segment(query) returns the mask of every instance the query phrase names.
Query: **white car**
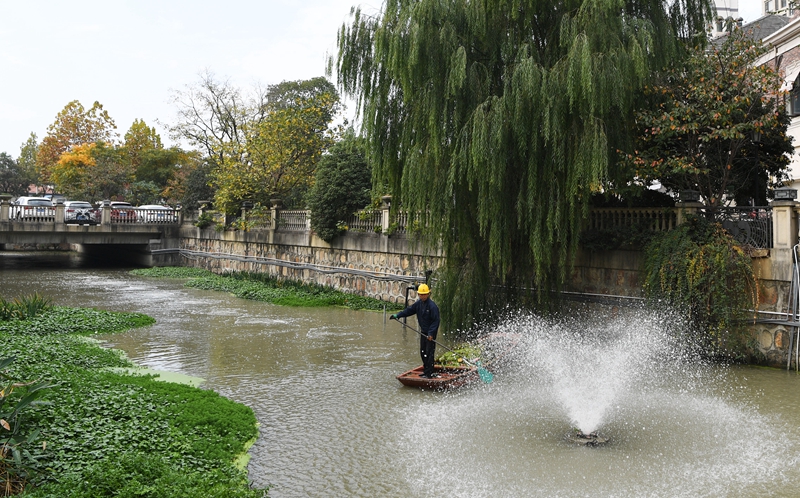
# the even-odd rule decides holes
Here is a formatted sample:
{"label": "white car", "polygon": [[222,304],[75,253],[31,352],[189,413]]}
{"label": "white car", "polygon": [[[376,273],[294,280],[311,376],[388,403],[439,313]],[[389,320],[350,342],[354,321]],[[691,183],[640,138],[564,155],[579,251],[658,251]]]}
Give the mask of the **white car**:
{"label": "white car", "polygon": [[55,210],[53,204],[49,199],[42,197],[19,197],[13,203],[10,213],[12,218],[22,221],[53,221],[55,216]]}
{"label": "white car", "polygon": [[137,209],[141,223],[178,223],[178,217],[174,209],[170,206],[156,205],[141,205]]}
{"label": "white car", "polygon": [[128,202],[112,201],[109,206],[111,210],[110,216],[112,223],[135,223],[139,221],[136,209]]}
{"label": "white car", "polygon": [[96,211],[90,203],[86,201],[64,201],[65,211],[65,223],[70,224],[89,224],[93,225],[99,222]]}

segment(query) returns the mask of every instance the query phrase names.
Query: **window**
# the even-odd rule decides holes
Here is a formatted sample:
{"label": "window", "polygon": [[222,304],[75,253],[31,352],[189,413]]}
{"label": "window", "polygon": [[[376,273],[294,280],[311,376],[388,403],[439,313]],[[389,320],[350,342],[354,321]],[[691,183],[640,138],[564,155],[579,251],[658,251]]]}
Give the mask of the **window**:
{"label": "window", "polygon": [[790,116],[796,116],[800,115],[800,81],[795,80],[792,89],[789,94],[789,109],[788,109]]}
{"label": "window", "polygon": [[784,9],[787,7],[787,0],[781,0],[781,8]]}
{"label": "window", "polygon": [[770,11],[770,1],[768,0],[764,2],[764,11],[765,13],[769,13]]}

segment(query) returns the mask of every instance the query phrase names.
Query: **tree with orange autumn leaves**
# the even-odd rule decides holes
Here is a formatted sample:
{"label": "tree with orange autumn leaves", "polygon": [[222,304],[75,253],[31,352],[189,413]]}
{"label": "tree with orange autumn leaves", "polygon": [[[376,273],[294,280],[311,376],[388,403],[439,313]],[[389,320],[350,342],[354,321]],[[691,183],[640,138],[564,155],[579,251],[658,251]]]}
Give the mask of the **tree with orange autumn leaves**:
{"label": "tree with orange autumn leaves", "polygon": [[66,105],[48,129],[48,133],[36,150],[36,164],[42,183],[52,184],[58,192],[65,194],[68,198],[95,201],[102,199],[125,199],[135,203],[152,203],[164,201],[176,204],[184,193],[181,181],[199,164],[193,153],[187,153],[176,147],[165,149],[156,130],[137,118],[125,134],[123,143],[118,143],[115,122],[97,101],[88,111],[76,100]]}
{"label": "tree with orange autumn leaves", "polygon": [[52,170],[60,159],[62,154],[70,151],[73,147],[102,141],[107,144],[114,144],[117,138],[116,125],[102,105],[97,101],[87,110],[77,99],[68,103],[48,128],[47,133],[38,148],[36,162],[41,183],[50,183]]}
{"label": "tree with orange autumn leaves", "polygon": [[712,208],[735,202],[739,205],[766,205],[767,187],[778,187],[785,174],[793,148],[786,132],[789,121],[780,89],[782,81],[779,71],[769,65],[756,63],[767,50],[744,30],[737,28],[721,40],[706,48],[696,48],[685,61],[660,75],[655,84],[646,88],[650,103],[635,115],[638,128],[635,150],[623,154],[622,164],[627,167],[627,175],[651,183],[657,181],[674,192],[689,189],[699,191],[704,202]]}

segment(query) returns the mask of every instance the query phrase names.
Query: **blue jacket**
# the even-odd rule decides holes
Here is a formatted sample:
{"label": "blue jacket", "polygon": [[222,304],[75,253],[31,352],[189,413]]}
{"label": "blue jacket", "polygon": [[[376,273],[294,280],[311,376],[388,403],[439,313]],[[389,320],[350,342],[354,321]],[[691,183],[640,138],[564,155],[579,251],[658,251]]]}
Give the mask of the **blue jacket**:
{"label": "blue jacket", "polygon": [[416,315],[421,333],[432,336],[435,338],[437,334],[440,322],[440,315],[438,306],[429,298],[426,301],[418,300],[413,304],[397,314],[398,318]]}

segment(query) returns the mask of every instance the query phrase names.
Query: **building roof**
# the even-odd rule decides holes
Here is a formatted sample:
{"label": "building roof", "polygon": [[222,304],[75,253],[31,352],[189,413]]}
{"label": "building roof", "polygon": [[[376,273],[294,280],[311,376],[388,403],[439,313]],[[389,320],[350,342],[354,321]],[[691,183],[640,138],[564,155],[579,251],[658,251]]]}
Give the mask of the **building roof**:
{"label": "building roof", "polygon": [[[752,30],[752,37],[756,40],[760,41],[768,37],[781,29],[791,22],[794,19],[781,15],[768,14],[741,27],[747,32]],[[715,45],[721,45],[727,34],[719,36],[711,42]]]}

